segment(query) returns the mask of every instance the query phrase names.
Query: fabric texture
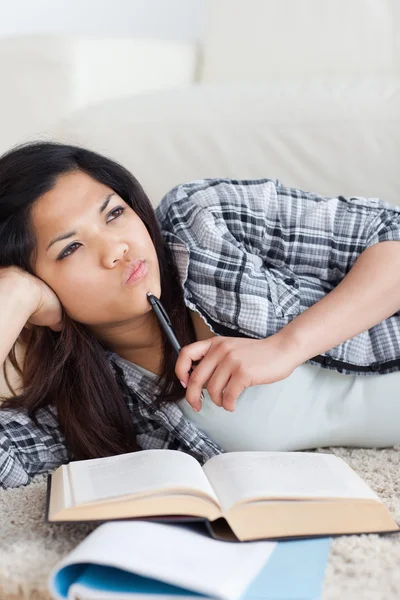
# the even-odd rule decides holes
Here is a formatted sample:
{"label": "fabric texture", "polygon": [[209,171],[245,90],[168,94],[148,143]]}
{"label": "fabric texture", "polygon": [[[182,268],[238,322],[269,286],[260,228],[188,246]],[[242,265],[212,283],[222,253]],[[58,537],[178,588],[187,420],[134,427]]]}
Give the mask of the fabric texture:
{"label": "fabric texture", "polygon": [[[298,314],[319,300],[344,277],[364,249],[378,242],[400,239],[400,208],[391,206],[377,199],[353,198],[329,198],[285,187],[277,179],[243,180],[212,179],[190,182],[172,189],[160,203],[157,213],[165,238],[175,256],[182,282],[186,306],[202,314],[212,329],[219,334],[264,338],[275,333]],[[132,364],[113,353],[109,353],[110,364],[122,386],[140,447],[177,449],[190,453],[201,463],[223,450],[184,416],[176,404],[161,405],[154,403],[156,388],[151,380]],[[0,486],[13,487],[25,484],[37,473],[45,473],[72,459],[66,448],[65,440],[59,427],[54,406],[38,413],[39,427],[24,413],[0,410]],[[324,366],[345,373],[373,374],[398,370],[400,362],[400,320],[397,312],[393,317],[328,352],[320,361]]]}

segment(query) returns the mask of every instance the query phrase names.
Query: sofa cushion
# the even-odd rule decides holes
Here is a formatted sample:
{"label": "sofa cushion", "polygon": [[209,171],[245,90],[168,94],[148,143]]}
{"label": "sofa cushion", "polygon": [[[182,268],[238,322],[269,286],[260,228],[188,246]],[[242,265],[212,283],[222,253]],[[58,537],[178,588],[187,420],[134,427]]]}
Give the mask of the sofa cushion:
{"label": "sofa cushion", "polygon": [[143,184],[155,205],[168,190],[181,182],[204,177],[258,178],[265,177],[279,178],[284,184],[329,195],[375,196],[399,204],[398,158],[400,151],[400,79],[371,77],[357,80],[340,78],[316,78],[309,82],[290,80],[277,80],[259,84],[199,85],[172,91],[134,96],[97,105],[78,112],[49,129],[46,133],[52,138],[84,145],[121,161]]}
{"label": "sofa cushion", "polygon": [[0,154],[12,145],[41,130],[52,122],[76,110],[97,102],[132,94],[177,87],[191,83],[195,79],[197,60],[197,48],[195,42],[186,42],[139,38],[135,39],[118,38],[58,36],[25,36],[0,39],[0,78],[1,84],[0,107]]}

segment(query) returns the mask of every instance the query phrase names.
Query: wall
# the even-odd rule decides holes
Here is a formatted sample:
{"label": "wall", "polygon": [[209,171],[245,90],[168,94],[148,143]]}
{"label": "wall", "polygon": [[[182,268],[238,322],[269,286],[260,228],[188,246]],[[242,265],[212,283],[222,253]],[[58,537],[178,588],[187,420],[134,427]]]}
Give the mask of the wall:
{"label": "wall", "polygon": [[165,39],[188,40],[196,40],[201,37],[203,29],[203,8],[204,0],[10,0],[0,0],[0,38],[12,35],[44,33],[49,34],[56,33],[111,36],[157,37]]}

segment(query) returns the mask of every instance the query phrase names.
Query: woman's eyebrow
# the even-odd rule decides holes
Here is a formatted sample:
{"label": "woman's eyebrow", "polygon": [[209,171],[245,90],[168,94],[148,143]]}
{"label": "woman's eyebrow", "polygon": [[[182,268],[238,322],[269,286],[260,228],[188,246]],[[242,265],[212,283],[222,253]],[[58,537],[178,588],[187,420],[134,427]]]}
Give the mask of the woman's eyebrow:
{"label": "woman's eyebrow", "polygon": [[[51,241],[48,246],[46,251],[48,251],[52,245],[53,245],[58,242],[72,237],[76,235],[77,233],[76,231],[73,231],[66,233],[58,236]],[[107,207],[114,193],[110,193],[107,197],[103,203],[100,208],[100,214],[104,212],[104,211]]]}

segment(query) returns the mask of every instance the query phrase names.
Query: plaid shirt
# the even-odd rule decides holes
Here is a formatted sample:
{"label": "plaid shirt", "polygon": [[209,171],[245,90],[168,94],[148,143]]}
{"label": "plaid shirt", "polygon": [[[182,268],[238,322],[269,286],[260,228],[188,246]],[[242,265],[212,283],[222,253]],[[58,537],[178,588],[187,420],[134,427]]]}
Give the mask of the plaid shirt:
{"label": "plaid shirt", "polygon": [[[156,211],[164,236],[176,259],[183,287],[186,306],[202,315],[216,334],[262,338],[272,335],[332,290],[349,271],[362,251],[378,242],[400,239],[400,209],[377,199],[325,197],[283,186],[279,181],[270,179],[252,180],[209,179],[195,181],[177,186],[164,197]],[[123,385],[125,401],[130,409],[140,448],[175,448],[190,453],[202,463],[223,450],[184,417],[178,406],[171,404],[160,407],[153,402],[156,390],[154,381],[134,365],[113,353],[109,353],[110,365]],[[55,408],[49,407],[39,412],[40,429],[24,414],[9,410],[0,410],[0,486],[10,487],[28,483],[33,474],[47,472],[70,460],[57,420]],[[400,311],[391,317],[309,362],[347,374],[366,375],[396,371],[400,366]]]}

